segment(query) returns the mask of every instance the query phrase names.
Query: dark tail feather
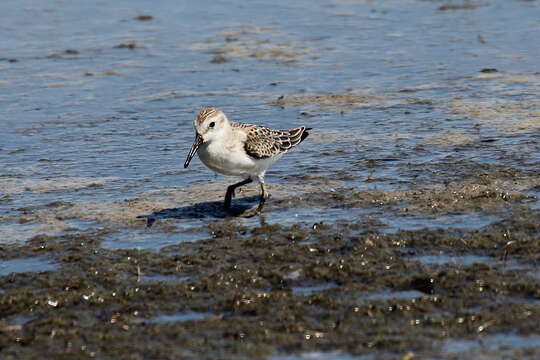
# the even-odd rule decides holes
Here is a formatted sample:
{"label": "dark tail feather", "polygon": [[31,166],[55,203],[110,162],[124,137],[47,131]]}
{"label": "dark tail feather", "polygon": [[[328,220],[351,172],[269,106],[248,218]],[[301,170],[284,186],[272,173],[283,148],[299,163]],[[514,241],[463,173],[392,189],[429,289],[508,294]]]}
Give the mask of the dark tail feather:
{"label": "dark tail feather", "polygon": [[306,139],[309,135],[309,134],[308,130],[312,130],[312,128],[306,128],[304,132],[302,134],[300,141],[301,142]]}

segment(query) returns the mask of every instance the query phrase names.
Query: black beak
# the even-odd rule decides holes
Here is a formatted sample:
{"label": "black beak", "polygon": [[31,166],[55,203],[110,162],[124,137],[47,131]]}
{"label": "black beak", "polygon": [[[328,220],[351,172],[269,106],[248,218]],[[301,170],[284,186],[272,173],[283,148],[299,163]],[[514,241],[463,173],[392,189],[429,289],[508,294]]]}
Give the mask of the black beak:
{"label": "black beak", "polygon": [[203,138],[197,133],[196,134],[195,140],[189,152],[186,160],[184,164],[184,168],[187,168],[194,155],[198,149],[199,147],[203,142]]}

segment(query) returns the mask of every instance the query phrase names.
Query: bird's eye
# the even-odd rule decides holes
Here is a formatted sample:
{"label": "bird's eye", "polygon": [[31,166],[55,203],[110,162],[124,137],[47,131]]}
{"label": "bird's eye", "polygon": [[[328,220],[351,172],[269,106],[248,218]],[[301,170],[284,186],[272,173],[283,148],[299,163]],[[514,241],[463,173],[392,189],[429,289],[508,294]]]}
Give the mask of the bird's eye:
{"label": "bird's eye", "polygon": [[215,124],[215,122],[211,122],[209,125],[210,128],[214,128]]}

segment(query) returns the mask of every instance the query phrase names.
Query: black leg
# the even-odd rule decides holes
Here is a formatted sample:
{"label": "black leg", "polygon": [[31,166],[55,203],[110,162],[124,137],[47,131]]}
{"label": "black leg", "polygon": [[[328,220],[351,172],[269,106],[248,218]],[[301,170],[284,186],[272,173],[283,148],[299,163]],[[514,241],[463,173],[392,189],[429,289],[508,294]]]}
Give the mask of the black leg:
{"label": "black leg", "polygon": [[266,190],[265,186],[263,182],[261,182],[261,192],[260,201],[257,207],[255,209],[255,207],[247,211],[242,214],[243,217],[252,217],[258,215],[260,215],[263,209],[265,203],[269,196],[268,192]]}
{"label": "black leg", "polygon": [[261,183],[261,192],[260,201],[257,209],[257,213],[260,213],[262,210],[267,199],[268,199],[269,195],[265,188],[265,184],[263,183]]}
{"label": "black leg", "polygon": [[234,192],[236,188],[250,183],[253,181],[251,178],[247,178],[247,179],[229,186],[228,186],[224,201],[224,206],[225,210],[229,210],[231,206],[232,197],[234,196]]}

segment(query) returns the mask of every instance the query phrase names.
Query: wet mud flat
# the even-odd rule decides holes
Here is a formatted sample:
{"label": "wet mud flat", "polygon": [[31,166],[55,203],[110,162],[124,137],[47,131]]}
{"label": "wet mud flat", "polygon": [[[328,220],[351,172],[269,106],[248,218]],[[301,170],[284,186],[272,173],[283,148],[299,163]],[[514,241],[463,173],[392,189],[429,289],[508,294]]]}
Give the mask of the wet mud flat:
{"label": "wet mud flat", "polygon": [[[280,359],[325,358],[340,359],[466,359],[481,355],[497,358],[536,359],[540,354],[540,268],[540,211],[535,194],[540,185],[533,171],[493,171],[480,174],[461,172],[462,181],[450,185],[426,186],[402,192],[367,192],[345,187],[323,191],[309,191],[285,198],[277,196],[270,200],[267,214],[249,223],[237,217],[222,218],[217,203],[208,203],[206,218],[200,220],[208,230],[206,238],[191,242],[182,242],[155,249],[115,249],[102,246],[109,235],[128,226],[154,231],[171,232],[186,214],[181,208],[155,211],[151,227],[142,219],[95,228],[79,228],[57,235],[37,235],[24,243],[0,244],[4,269],[0,268],[0,353],[3,359],[35,358],[161,359],[202,358],[252,359],[257,358]],[[477,214],[492,220],[482,228],[438,227],[393,230],[381,225],[379,211],[406,224],[408,219]],[[272,212],[314,207],[339,208],[351,217],[312,223],[299,220],[292,224],[271,223]],[[58,214],[74,205],[56,203],[24,210],[26,222],[50,210]],[[248,192],[236,201],[255,202]],[[24,268],[24,261],[32,261],[33,273]],[[150,208],[136,211],[144,215]],[[197,212],[196,204],[190,216]]]}

